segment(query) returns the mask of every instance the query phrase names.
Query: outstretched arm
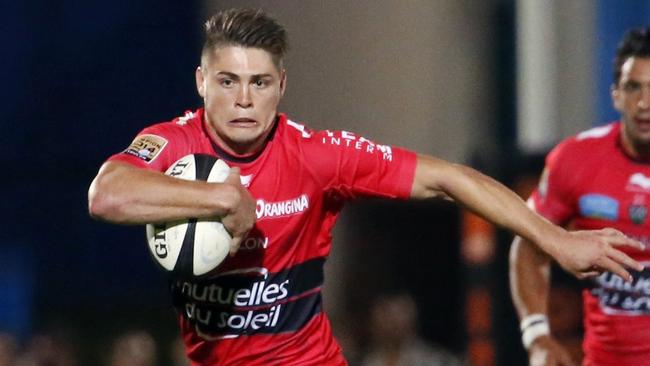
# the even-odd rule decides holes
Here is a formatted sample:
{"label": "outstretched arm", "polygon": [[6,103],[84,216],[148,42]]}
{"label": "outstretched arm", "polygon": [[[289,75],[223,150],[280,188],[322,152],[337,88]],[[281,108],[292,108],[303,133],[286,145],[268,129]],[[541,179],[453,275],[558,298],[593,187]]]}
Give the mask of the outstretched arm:
{"label": "outstretched arm", "polygon": [[496,181],[470,168],[425,155],[419,155],[411,194],[412,198],[447,197],[453,199],[465,207],[497,225],[505,228],[533,243],[557,260],[563,268],[578,278],[592,277],[604,271],[613,272],[626,279],[631,280],[631,276],[624,266],[642,271],[643,266],[613,246],[624,245],[636,248],[643,248],[642,244],[625,236],[621,233],[612,229],[589,231],[569,232],[551,223],[528,208],[520,197]]}
{"label": "outstretched arm", "polygon": [[89,211],[92,217],[115,223],[124,224],[143,224],[169,221],[193,217],[197,218],[222,217],[223,224],[233,237],[233,244],[235,248],[253,226],[255,219],[255,204],[249,193],[241,186],[238,169],[233,169],[224,183],[210,183],[199,181],[188,181],[167,176],[161,173],[138,168],[119,162],[107,162],[100,169],[89,189]]}

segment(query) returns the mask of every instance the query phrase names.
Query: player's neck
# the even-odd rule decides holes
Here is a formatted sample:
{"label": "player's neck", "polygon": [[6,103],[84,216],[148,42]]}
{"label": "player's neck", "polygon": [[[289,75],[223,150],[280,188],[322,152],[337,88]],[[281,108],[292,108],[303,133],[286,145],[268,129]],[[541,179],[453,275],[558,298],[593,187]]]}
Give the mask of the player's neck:
{"label": "player's neck", "polygon": [[620,139],[622,147],[626,155],[630,157],[634,160],[650,163],[650,144],[644,144],[634,143],[632,139],[628,136],[624,129],[622,129]]}
{"label": "player's neck", "polygon": [[238,158],[245,158],[256,155],[262,150],[263,150],[267,142],[267,136],[263,136],[254,142],[238,144],[231,141],[226,143],[223,139],[215,138],[214,140],[217,145],[226,152],[231,155]]}

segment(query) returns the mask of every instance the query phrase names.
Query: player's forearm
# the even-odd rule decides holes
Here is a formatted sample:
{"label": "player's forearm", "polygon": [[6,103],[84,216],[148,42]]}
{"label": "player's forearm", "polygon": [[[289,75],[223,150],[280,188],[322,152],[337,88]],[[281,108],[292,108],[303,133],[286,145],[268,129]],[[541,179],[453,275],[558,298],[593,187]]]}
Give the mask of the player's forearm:
{"label": "player's forearm", "polygon": [[448,196],[474,212],[497,225],[505,228],[540,246],[544,251],[552,255],[556,255],[558,250],[556,243],[566,232],[562,229],[552,224],[528,208],[523,200],[513,192],[495,180],[473,169],[426,156],[419,156],[418,165],[412,195],[417,198],[423,198],[443,195]]}
{"label": "player's forearm", "polygon": [[233,200],[230,196],[233,190],[228,185],[183,180],[166,176],[160,173],[139,169],[123,163],[113,162],[108,162],[101,168],[99,173],[91,185],[89,191],[89,212],[93,217],[111,222],[125,224],[139,224],[169,221],[191,217],[207,217],[222,216],[228,213]]}
{"label": "player's forearm", "polygon": [[550,258],[531,243],[525,240],[520,237],[516,237],[510,249],[510,264],[509,268],[510,288],[514,304],[520,319],[532,314],[547,314],[547,308],[550,284]]}

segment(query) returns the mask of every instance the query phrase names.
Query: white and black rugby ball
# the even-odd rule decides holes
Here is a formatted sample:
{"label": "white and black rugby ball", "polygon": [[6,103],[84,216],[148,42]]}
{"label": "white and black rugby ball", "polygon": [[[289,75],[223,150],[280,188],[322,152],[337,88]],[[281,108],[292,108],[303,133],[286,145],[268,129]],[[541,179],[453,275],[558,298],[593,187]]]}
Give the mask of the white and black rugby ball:
{"label": "white and black rugby ball", "polygon": [[[166,223],[146,225],[146,233],[150,251],[155,261],[163,270],[176,276],[185,277],[191,277],[202,276],[211,272],[225,259],[229,251],[232,238],[218,218],[208,219],[201,219],[189,218],[189,219]],[[213,156],[201,154],[192,154],[183,157],[170,166],[164,174],[186,180],[201,180],[209,182],[224,182],[230,172],[227,164]]]}

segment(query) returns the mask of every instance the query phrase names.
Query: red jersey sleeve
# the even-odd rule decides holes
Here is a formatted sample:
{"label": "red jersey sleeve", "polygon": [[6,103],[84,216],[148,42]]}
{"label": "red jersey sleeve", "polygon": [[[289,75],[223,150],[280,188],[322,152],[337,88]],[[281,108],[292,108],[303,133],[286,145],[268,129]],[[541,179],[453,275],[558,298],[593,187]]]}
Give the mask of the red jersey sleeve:
{"label": "red jersey sleeve", "polygon": [[411,192],[414,177],[416,162],[416,154],[408,150],[392,146],[378,144],[363,137],[346,131],[322,131],[315,134],[311,148],[308,154],[313,173],[322,181],[326,191],[335,193],[346,199],[365,197],[408,198]]}
{"label": "red jersey sleeve", "polygon": [[529,204],[532,203],[535,210],[540,214],[556,224],[562,225],[567,223],[574,215],[577,207],[573,193],[572,168],[576,154],[571,153],[571,139],[560,144],[549,153],[546,159],[546,164],[537,187],[529,199]]}

